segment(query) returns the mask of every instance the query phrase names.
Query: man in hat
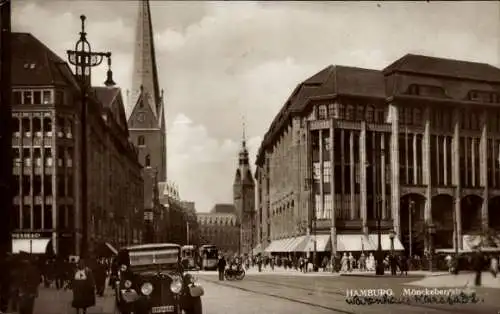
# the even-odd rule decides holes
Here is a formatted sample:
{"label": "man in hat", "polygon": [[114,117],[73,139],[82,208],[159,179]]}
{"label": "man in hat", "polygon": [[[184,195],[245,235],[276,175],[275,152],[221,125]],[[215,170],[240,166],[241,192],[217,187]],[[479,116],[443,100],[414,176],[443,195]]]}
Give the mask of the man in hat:
{"label": "man in hat", "polygon": [[30,256],[27,252],[20,252],[18,265],[14,275],[15,279],[16,290],[18,294],[18,310],[19,314],[32,314],[34,309],[34,303],[37,296],[38,298],[38,288],[40,284],[41,275]]}

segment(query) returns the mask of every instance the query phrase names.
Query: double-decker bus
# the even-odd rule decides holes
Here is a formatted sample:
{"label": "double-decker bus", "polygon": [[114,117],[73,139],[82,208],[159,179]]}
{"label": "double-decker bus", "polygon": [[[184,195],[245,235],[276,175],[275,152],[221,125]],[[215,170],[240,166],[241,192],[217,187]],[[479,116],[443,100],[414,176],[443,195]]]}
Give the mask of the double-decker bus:
{"label": "double-decker bus", "polygon": [[218,250],[216,246],[214,245],[202,245],[199,249],[200,266],[201,270],[215,270],[217,269],[218,257]]}
{"label": "double-decker bus", "polygon": [[197,267],[198,253],[194,245],[183,245],[181,249],[181,256],[183,261],[186,260],[187,262],[187,269],[191,270],[196,268]]}

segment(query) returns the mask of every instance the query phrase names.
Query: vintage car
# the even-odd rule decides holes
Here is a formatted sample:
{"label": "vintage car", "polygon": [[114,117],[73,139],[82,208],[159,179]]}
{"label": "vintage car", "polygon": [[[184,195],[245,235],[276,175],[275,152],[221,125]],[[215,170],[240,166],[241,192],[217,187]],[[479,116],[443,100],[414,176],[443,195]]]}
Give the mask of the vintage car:
{"label": "vintage car", "polygon": [[203,289],[196,281],[195,277],[191,274],[184,272],[184,268],[181,264],[181,248],[178,244],[157,243],[132,246],[121,249],[115,259],[119,270],[115,286],[116,308],[120,314],[152,314],[156,313],[195,314],[202,314],[202,304],[201,297],[204,293]]}

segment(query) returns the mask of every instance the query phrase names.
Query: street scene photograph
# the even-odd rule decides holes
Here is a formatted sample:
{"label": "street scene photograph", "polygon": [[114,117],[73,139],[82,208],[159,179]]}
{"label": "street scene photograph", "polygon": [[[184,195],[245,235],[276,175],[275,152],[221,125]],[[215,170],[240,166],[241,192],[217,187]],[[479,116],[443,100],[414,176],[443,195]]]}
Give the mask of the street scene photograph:
{"label": "street scene photograph", "polygon": [[189,1],[149,0],[0,0],[0,314],[247,314],[330,313],[353,314],[399,313],[460,314],[500,313],[500,1]]}

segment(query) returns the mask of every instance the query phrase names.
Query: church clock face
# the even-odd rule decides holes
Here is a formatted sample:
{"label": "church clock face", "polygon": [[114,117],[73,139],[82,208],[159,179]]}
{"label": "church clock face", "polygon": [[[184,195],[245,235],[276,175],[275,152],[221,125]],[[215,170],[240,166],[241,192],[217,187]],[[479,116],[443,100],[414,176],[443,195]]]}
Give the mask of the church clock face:
{"label": "church clock face", "polygon": [[143,122],[145,121],[145,114],[143,113],[139,113],[137,117],[138,122],[142,123]]}

